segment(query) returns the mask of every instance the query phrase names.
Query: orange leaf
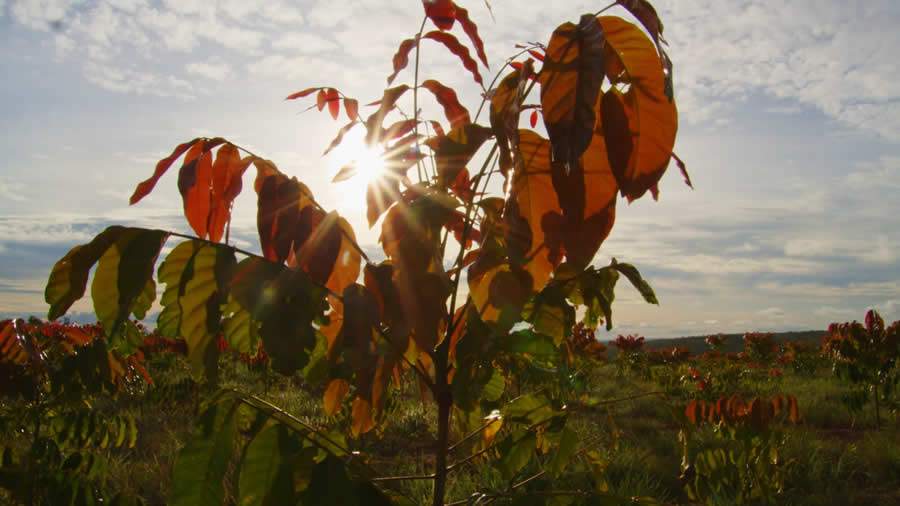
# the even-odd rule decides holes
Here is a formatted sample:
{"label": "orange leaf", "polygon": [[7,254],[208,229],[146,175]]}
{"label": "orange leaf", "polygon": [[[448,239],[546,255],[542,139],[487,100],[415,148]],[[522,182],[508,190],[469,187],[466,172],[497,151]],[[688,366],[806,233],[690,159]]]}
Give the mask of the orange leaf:
{"label": "orange leaf", "polygon": [[357,437],[372,430],[375,425],[372,416],[372,408],[370,402],[360,397],[356,397],[352,403],[351,424],[351,432],[354,437]]}
{"label": "orange leaf", "polygon": [[335,120],[338,118],[340,111],[340,99],[339,92],[333,88],[329,88],[326,93],[326,100],[328,104],[330,114]]}
{"label": "orange leaf", "polygon": [[344,98],[343,102],[344,102],[345,111],[348,118],[352,121],[358,120],[358,111],[359,105],[357,100],[349,98]]}
{"label": "orange leaf", "polygon": [[345,380],[339,379],[332,379],[326,389],[323,397],[324,411],[329,416],[333,416],[339,412],[342,403],[344,399],[349,392],[349,385]]}
{"label": "orange leaf", "polygon": [[518,143],[518,129],[521,110],[521,103],[524,97],[525,87],[528,78],[534,73],[532,61],[528,60],[520,70],[515,70],[506,76],[495,89],[491,98],[490,111],[490,123],[497,141],[499,153],[499,165],[505,179],[512,168],[512,151]]}
{"label": "orange leaf", "polygon": [[393,66],[393,72],[387,79],[387,84],[390,85],[394,80],[400,71],[407,67],[409,60],[409,54],[413,48],[417,46],[418,41],[414,38],[403,40],[393,58],[392,62]]}
{"label": "orange leaf", "polygon": [[471,56],[469,50],[459,42],[455,36],[449,33],[438,31],[432,31],[422,37],[433,40],[442,44],[452,53],[460,59],[466,69],[471,72],[476,82],[483,86],[483,79],[479,72],[477,63]]}
{"label": "orange leaf", "polygon": [[604,35],[594,16],[586,13],[577,24],[565,23],[554,31],[546,51],[546,57],[539,77],[541,85],[541,102],[546,126],[552,146],[553,161],[563,164],[569,171],[576,164],[591,142],[596,119],[595,108],[604,77]]}
{"label": "orange leaf", "polygon": [[432,137],[424,142],[433,150],[437,169],[439,184],[446,188],[454,181],[458,174],[474,156],[484,142],[491,137],[492,133],[491,129],[475,124],[468,123],[459,127],[455,127],[446,136]]}
{"label": "orange leaf", "polygon": [[[277,262],[284,262],[292,252],[292,248],[299,248],[312,234],[314,229],[324,218],[324,213],[314,207],[309,189],[295,178],[291,179],[279,172],[262,175],[258,180],[257,189],[259,203],[257,221],[262,252],[267,259]],[[266,165],[258,163],[258,167]]]}
{"label": "orange leaf", "polygon": [[184,213],[190,225],[199,238],[205,238],[208,233],[208,218],[210,214],[211,204],[212,169],[212,154],[204,149],[204,143],[200,142],[193,146],[186,156],[185,163],[180,169],[178,182],[179,190],[183,198]]}
{"label": "orange leaf", "polygon": [[292,94],[287,96],[285,100],[292,100],[305,97],[315,92],[320,90],[322,88],[316,87],[311,87],[313,88],[308,88]]}
{"label": "orange leaf", "polygon": [[239,194],[242,188],[242,177],[251,162],[252,158],[241,159],[238,149],[231,144],[226,144],[219,149],[213,167],[213,180],[209,221],[209,233],[211,241],[217,242],[221,239],[226,223],[230,220],[232,203]]}
{"label": "orange leaf", "polygon": [[325,89],[321,87],[317,95],[317,100],[316,105],[319,111],[323,110],[327,102],[327,93]]}
{"label": "orange leaf", "polygon": [[401,85],[396,87],[385,89],[381,100],[377,102],[379,109],[367,118],[365,124],[367,130],[366,141],[367,145],[372,145],[380,141],[383,131],[382,125],[385,117],[395,108],[396,102],[411,88],[406,85]]}
{"label": "orange leaf", "polygon": [[[504,216],[514,237],[507,241],[512,249],[517,242],[525,243],[524,256],[527,262],[525,269],[532,275],[535,291],[541,290],[549,279],[552,272],[561,260],[559,231],[557,224],[562,220],[562,209],[553,185],[550,155],[550,142],[529,130],[521,130],[519,134],[519,149],[509,197],[512,206],[508,205]],[[523,218],[528,227],[522,230],[515,226],[513,216]]]}
{"label": "orange leaf", "polygon": [[187,151],[192,146],[202,139],[197,138],[182,144],[178,145],[168,157],[164,158],[158,162],[155,168],[154,173],[150,178],[138,184],[129,201],[130,205],[134,205],[142,199],[152,191],[158,181],[177,159]]}
{"label": "orange leaf", "polygon": [[460,104],[455,91],[435,80],[426,80],[420,85],[424,88],[429,90],[435,97],[438,102],[444,109],[445,115],[450,122],[452,128],[456,128],[471,122],[468,110]]}
{"label": "orange leaf", "polygon": [[664,74],[656,48],[643,32],[634,25],[617,17],[601,17],[598,21],[606,35],[609,46],[613,49],[625,70],[629,87],[626,93],[617,96],[628,120],[626,126],[620,117],[608,123],[604,120],[604,128],[617,131],[606,134],[608,138],[613,137],[619,139],[631,135],[633,147],[625,165],[619,157],[610,158],[622,195],[632,201],[639,198],[659,181],[669,164],[677,130],[677,112],[674,102],[667,99]]}

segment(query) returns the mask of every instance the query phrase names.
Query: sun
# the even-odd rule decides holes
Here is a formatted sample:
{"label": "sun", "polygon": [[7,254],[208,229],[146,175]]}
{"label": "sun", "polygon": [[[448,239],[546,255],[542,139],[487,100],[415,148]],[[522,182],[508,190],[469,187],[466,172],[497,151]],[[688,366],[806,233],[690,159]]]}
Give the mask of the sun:
{"label": "sun", "polygon": [[334,182],[333,188],[340,196],[343,210],[357,210],[365,207],[365,194],[369,183],[384,175],[386,171],[385,153],[379,148],[367,146],[364,139],[364,131],[352,132],[346,136],[341,144],[328,155],[329,173]]}

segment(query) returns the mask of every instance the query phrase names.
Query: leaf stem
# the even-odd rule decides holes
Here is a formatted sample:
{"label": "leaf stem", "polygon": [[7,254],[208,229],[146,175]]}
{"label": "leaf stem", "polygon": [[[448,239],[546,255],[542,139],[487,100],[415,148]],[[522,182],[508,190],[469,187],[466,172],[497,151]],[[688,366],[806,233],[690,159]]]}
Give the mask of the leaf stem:
{"label": "leaf stem", "polygon": [[[414,130],[416,141],[416,154],[420,152],[420,145],[418,123],[419,125],[418,91],[419,85],[420,54],[421,38],[423,32],[428,18],[426,14],[423,19],[416,37],[416,51],[414,73],[413,100],[414,104],[413,118],[414,120]],[[420,183],[424,181],[423,174],[423,165],[420,159],[417,162],[417,170]]]}

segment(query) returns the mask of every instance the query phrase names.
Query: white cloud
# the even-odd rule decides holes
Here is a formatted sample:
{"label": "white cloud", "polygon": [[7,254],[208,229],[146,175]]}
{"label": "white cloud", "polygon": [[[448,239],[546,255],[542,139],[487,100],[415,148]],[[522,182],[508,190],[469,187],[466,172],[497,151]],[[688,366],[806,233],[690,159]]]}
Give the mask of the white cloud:
{"label": "white cloud", "polygon": [[222,81],[231,75],[231,66],[226,63],[218,62],[220,63],[197,62],[188,64],[185,66],[185,70],[190,74],[217,81]]}
{"label": "white cloud", "polygon": [[778,307],[771,307],[758,311],[759,315],[766,318],[777,319],[781,319],[785,317],[786,313],[782,308]]}
{"label": "white cloud", "polygon": [[19,183],[11,182],[5,178],[0,177],[0,198],[7,199],[14,201],[24,201],[25,199],[24,193],[25,189],[24,185]]}
{"label": "white cloud", "polygon": [[284,50],[294,50],[303,53],[317,53],[336,49],[338,46],[335,42],[324,37],[310,33],[302,32],[292,32],[286,34],[280,38],[275,40],[272,44],[274,48]]}

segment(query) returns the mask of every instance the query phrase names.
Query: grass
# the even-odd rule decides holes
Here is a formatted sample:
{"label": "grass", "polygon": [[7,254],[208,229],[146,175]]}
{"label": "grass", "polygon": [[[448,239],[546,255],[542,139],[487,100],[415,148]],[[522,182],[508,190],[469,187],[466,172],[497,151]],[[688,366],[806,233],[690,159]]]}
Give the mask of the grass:
{"label": "grass", "polygon": [[[778,390],[797,395],[804,421],[786,430],[782,456],[788,464],[782,505],[845,505],[900,504],[900,428],[895,414],[888,414],[881,430],[875,430],[871,407],[855,413],[845,408],[840,400],[850,389],[823,370],[813,376],[800,376],[787,371],[781,381],[748,382],[742,386],[748,393]],[[604,476],[609,493],[623,497],[650,497],[662,504],[683,504],[688,502],[680,480],[681,453],[678,414],[686,402],[674,389],[665,396],[640,397],[573,414],[570,423],[582,441],[600,440],[599,450],[607,463]],[[188,367],[182,360],[167,358],[150,364],[159,384],[141,400],[122,399],[121,406],[138,421],[139,439],[136,448],[110,451],[107,478],[111,489],[139,494],[150,505],[166,505],[171,485],[171,471],[177,451],[189,437],[201,394],[188,379]],[[385,475],[424,475],[430,473],[435,413],[420,401],[415,385],[411,384],[389,402],[385,416],[390,421],[380,434],[367,434],[352,444],[371,456],[370,465]],[[321,391],[310,389],[295,380],[270,377],[267,385],[242,365],[224,368],[223,384],[254,392],[313,425],[349,432],[346,412],[328,418],[321,409]],[[602,365],[590,373],[591,395],[595,400],[619,399],[662,389],[659,385],[637,374],[618,375],[613,365]],[[454,472],[448,485],[449,500],[462,500],[482,490],[503,490],[506,485],[498,471],[478,459]],[[431,492],[431,481],[413,480],[388,484],[416,504],[426,504]],[[578,487],[594,487],[591,476],[577,474],[562,478],[560,483]]]}

